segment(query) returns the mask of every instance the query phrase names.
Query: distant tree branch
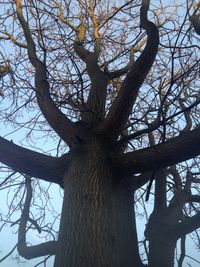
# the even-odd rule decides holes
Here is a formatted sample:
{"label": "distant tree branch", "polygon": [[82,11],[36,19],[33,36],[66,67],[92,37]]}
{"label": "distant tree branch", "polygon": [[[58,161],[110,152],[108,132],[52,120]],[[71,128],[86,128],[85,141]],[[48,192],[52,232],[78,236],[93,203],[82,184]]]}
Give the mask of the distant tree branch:
{"label": "distant tree branch", "polygon": [[[161,126],[165,125],[165,124],[170,122],[170,120],[171,120],[177,116],[184,113],[184,117],[186,113],[188,113],[194,108],[199,105],[199,99],[198,99],[192,103],[192,104],[187,107],[183,108],[185,109],[180,110],[168,117],[161,120],[160,121],[159,117],[155,118],[155,120],[151,123],[149,124],[147,128],[142,129],[131,134],[126,136],[124,136],[118,141],[116,142],[119,144],[123,143],[138,137],[142,135],[147,134],[157,129]],[[187,124],[187,120],[185,128],[186,127],[188,128]],[[185,133],[185,129],[183,132]],[[191,127],[190,125],[189,127]]]}
{"label": "distant tree branch", "polygon": [[19,225],[18,238],[18,243],[17,247],[19,254],[23,257],[27,259],[30,259],[42,256],[49,255],[53,255],[56,253],[57,247],[57,241],[51,241],[37,245],[32,246],[28,247],[26,243],[26,225],[29,217],[29,213],[32,196],[31,178],[26,177],[26,188],[27,192],[26,193],[26,197]]}

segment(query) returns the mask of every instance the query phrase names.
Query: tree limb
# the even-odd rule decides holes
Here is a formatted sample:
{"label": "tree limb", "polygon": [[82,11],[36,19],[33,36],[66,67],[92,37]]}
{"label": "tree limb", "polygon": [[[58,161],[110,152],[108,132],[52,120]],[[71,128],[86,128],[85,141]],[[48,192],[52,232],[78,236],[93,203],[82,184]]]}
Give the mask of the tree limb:
{"label": "tree limb", "polygon": [[183,222],[180,223],[173,227],[173,231],[177,238],[177,239],[183,237],[188,234],[194,231],[200,227],[200,212],[197,213],[197,214],[191,217],[186,217]]}
{"label": "tree limb", "polygon": [[83,45],[83,44],[79,42],[75,42],[74,47],[76,52],[81,59],[86,63],[87,71],[91,81],[91,86],[86,104],[86,110],[88,111],[83,111],[82,114],[82,119],[87,122],[91,122],[93,123],[97,122],[102,121],[105,115],[105,107],[107,91],[107,87],[109,79],[107,74],[102,71],[98,64],[98,52],[91,52],[86,49]]}
{"label": "tree limb", "polygon": [[125,67],[115,71],[108,73],[109,78],[112,80],[121,76],[127,73],[131,68],[134,64],[134,55],[135,51],[134,46],[130,51],[130,60],[129,62]]}
{"label": "tree limb", "polygon": [[57,247],[57,242],[55,241],[51,241],[37,245],[32,246],[28,247],[26,243],[26,227],[27,221],[29,217],[29,213],[32,196],[31,178],[26,177],[26,188],[27,190],[26,197],[24,205],[24,209],[23,209],[20,221],[18,235],[18,243],[17,247],[19,254],[23,257],[27,259],[30,259],[42,256],[49,255],[53,255],[56,253]]}
{"label": "tree limb", "polygon": [[135,151],[136,152],[130,152],[123,155],[113,155],[111,160],[114,168],[116,168],[117,172],[121,172],[125,175],[126,174],[130,174],[149,171],[160,169],[190,159],[199,155],[200,153],[200,127],[189,132],[179,136],[157,145]]}
{"label": "tree limb", "polygon": [[50,182],[56,183],[62,186],[62,178],[64,171],[64,169],[67,164],[62,164],[64,157],[56,158],[46,155],[24,148],[17,145],[12,142],[0,137],[0,162],[21,173],[25,173],[27,175],[34,177]]}
{"label": "tree limb", "polygon": [[110,139],[112,138],[117,139],[127,121],[132,109],[132,107],[135,101],[139,91],[139,89],[144,81],[153,63],[157,54],[158,47],[159,41],[159,33],[157,28],[154,23],[150,22],[147,17],[147,13],[149,8],[149,0],[143,0],[141,9],[140,14],[141,27],[146,30],[147,36],[147,43],[143,51],[139,57],[135,62],[124,80],[120,90],[111,107],[106,118],[100,126],[101,131]]}
{"label": "tree limb", "polygon": [[181,252],[178,262],[178,267],[182,267],[183,261],[185,257],[185,246],[186,238],[185,234],[182,238],[181,236],[181,242],[180,240],[181,244]]}
{"label": "tree limb", "polygon": [[191,195],[188,200],[188,202],[193,202],[200,203],[200,195]]}
{"label": "tree limb", "polygon": [[52,99],[50,95],[48,78],[47,75],[47,69],[44,63],[37,57],[35,44],[30,31],[29,26],[24,17],[22,11],[22,5],[21,0],[16,0],[16,6],[17,16],[21,25],[27,42],[28,56],[32,64],[35,68],[35,81],[36,93],[38,104],[44,116],[48,122],[54,130],[61,138],[63,140],[69,145],[71,145],[78,142],[76,136],[77,136],[77,132],[73,123],[57,108]]}

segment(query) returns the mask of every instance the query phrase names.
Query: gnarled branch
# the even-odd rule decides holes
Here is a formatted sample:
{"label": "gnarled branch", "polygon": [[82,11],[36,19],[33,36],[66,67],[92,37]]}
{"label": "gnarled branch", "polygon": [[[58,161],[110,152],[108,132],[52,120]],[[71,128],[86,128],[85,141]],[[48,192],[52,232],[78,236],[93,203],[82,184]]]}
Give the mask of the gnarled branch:
{"label": "gnarled branch", "polygon": [[107,116],[105,120],[101,125],[101,131],[108,136],[108,138],[117,139],[123,128],[126,124],[139,91],[139,89],[144,81],[155,59],[157,53],[159,41],[159,33],[157,28],[154,23],[150,22],[147,17],[147,13],[149,8],[149,0],[143,0],[141,9],[140,13],[141,27],[146,30],[147,36],[147,43],[143,51],[139,57],[135,62],[126,77],[117,96],[114,101]]}
{"label": "gnarled branch", "polygon": [[86,104],[86,109],[87,111],[82,112],[82,119],[85,121],[95,123],[100,121],[104,118],[105,114],[105,106],[107,91],[107,87],[109,79],[107,74],[102,71],[98,64],[98,52],[91,52],[86,49],[80,42],[75,42],[74,47],[76,52],[81,59],[86,63],[87,71],[91,81],[91,86]]}
{"label": "gnarled branch", "polygon": [[27,177],[26,178],[26,188],[27,192],[26,193],[26,197],[19,225],[18,238],[18,243],[17,247],[19,254],[23,257],[27,259],[30,259],[42,256],[49,255],[53,255],[56,253],[57,247],[57,241],[51,241],[37,245],[32,246],[28,247],[26,243],[26,225],[29,217],[29,213],[32,196],[31,178]]}
{"label": "gnarled branch", "polygon": [[25,37],[27,42],[28,56],[32,64],[35,68],[35,82],[36,92],[38,104],[44,116],[48,122],[54,130],[61,138],[63,140],[69,145],[71,145],[78,142],[76,137],[77,133],[76,129],[73,123],[57,108],[50,95],[48,78],[47,75],[47,69],[45,65],[38,57],[36,53],[36,49],[35,44],[30,31],[29,26],[24,17],[22,11],[22,5],[21,0],[16,0],[16,9],[18,18],[24,32]]}

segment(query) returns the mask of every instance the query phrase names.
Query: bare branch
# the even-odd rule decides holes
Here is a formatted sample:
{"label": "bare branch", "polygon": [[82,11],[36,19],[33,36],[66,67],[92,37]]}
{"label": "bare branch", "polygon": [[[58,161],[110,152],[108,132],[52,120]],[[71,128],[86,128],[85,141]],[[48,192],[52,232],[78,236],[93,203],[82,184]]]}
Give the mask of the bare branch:
{"label": "bare branch", "polygon": [[184,237],[181,237],[181,252],[178,262],[178,267],[182,267],[183,261],[186,255],[185,254],[185,248],[186,236],[182,236]]}
{"label": "bare branch", "polygon": [[197,213],[197,214],[191,217],[186,217],[183,222],[180,223],[173,227],[173,231],[177,238],[180,238],[194,231],[200,227],[200,212]]}
{"label": "bare branch", "polygon": [[143,41],[139,43],[139,44],[135,46],[130,49],[130,60],[129,62],[124,68],[111,72],[108,73],[110,79],[114,79],[119,77],[127,73],[133,66],[135,61],[134,57],[135,53],[140,51],[143,45],[145,44],[146,40],[143,40]]}
{"label": "bare branch", "polygon": [[106,134],[109,138],[113,138],[113,136],[116,140],[126,123],[130,114],[134,103],[138,94],[139,89],[144,81],[155,59],[157,53],[159,41],[159,33],[157,28],[153,23],[149,21],[147,17],[147,13],[149,8],[149,0],[143,0],[141,9],[140,13],[141,27],[145,29],[147,33],[147,43],[143,51],[139,57],[135,62],[126,77],[117,96],[114,101],[107,116],[105,121],[102,123],[101,128],[102,132]]}
{"label": "bare branch", "polygon": [[90,13],[90,17],[92,21],[94,29],[93,34],[93,35],[96,40],[101,38],[101,34],[99,32],[99,24],[96,19],[95,16],[94,11],[94,7],[92,1],[93,0],[89,0],[89,7]]}
{"label": "bare branch", "polygon": [[28,23],[26,21],[22,13],[22,5],[21,0],[16,0],[17,15],[24,32],[25,37],[27,42],[28,50],[28,55],[30,60],[32,64],[35,68],[35,82],[37,98],[38,103],[41,110],[44,116],[51,126],[55,131],[67,144],[71,145],[78,142],[76,136],[77,136],[77,132],[73,123],[57,108],[52,99],[50,95],[48,78],[47,75],[47,70],[45,64],[37,57],[35,44],[31,35]]}
{"label": "bare branch", "polygon": [[62,185],[62,177],[64,170],[61,163],[64,159],[62,158],[56,158],[23,148],[19,146],[14,144],[12,141],[8,141],[0,136],[0,161],[4,164],[10,167],[16,171],[50,182],[56,183]]}
{"label": "bare branch", "polygon": [[130,60],[128,64],[123,68],[119,70],[112,72],[108,73],[109,77],[111,80],[119,77],[125,74],[130,70],[134,63],[134,56],[135,50],[133,47],[130,51]]}
{"label": "bare branch", "polygon": [[112,156],[112,162],[113,166],[118,170],[122,170],[123,174],[128,173],[136,173],[150,171],[160,169],[165,167],[170,166],[197,156],[200,154],[200,128],[198,128],[193,130],[188,133],[184,134],[157,145],[150,147],[138,150],[134,152],[130,152],[120,156]]}
{"label": "bare branch", "polygon": [[27,190],[25,202],[20,221],[18,235],[18,243],[17,247],[19,254],[23,257],[27,259],[30,259],[42,256],[49,255],[53,255],[56,253],[57,247],[57,242],[55,241],[51,241],[37,245],[32,246],[28,247],[26,243],[26,225],[29,217],[30,203],[31,205],[32,194],[31,179],[27,177],[26,178],[26,190]]}

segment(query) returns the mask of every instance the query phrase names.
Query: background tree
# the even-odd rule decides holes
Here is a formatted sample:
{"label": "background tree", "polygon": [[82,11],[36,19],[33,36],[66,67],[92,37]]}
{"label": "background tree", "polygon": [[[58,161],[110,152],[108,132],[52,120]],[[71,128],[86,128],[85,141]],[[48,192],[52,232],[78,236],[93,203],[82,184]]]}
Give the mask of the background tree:
{"label": "background tree", "polygon": [[[174,265],[174,254],[177,240],[181,239],[182,249],[178,263],[181,267],[185,255],[184,248],[185,236],[199,228],[199,181],[198,156],[200,152],[199,105],[199,77],[198,14],[199,4],[192,1],[181,1],[178,6],[175,1],[151,3],[147,0],[139,1],[127,1],[121,4],[116,1],[41,1],[1,1],[1,43],[2,53],[1,80],[1,126],[13,129],[0,138],[0,159],[3,171],[11,170],[7,177],[3,177],[1,188],[16,187],[7,218],[1,217],[4,226],[7,222],[19,225],[17,246],[19,254],[28,259],[48,255],[55,255],[55,267],[66,266],[127,266],[143,267],[146,262],[149,267],[163,266],[169,267]],[[134,208],[144,199],[145,195],[142,190],[147,182],[146,200],[154,193],[154,208],[146,226],[145,232],[147,261],[143,261],[139,251]],[[45,224],[44,217],[48,201],[48,195],[39,180],[59,185],[64,193],[58,240],[53,227],[58,214],[50,225]],[[25,234],[33,229],[46,233],[47,242],[29,247]],[[11,216],[15,210],[21,210],[21,219],[13,220]],[[38,210],[36,199],[43,195],[46,200]],[[14,138],[18,138],[14,133],[23,134],[20,142]],[[8,141],[12,132],[12,140]]]}

